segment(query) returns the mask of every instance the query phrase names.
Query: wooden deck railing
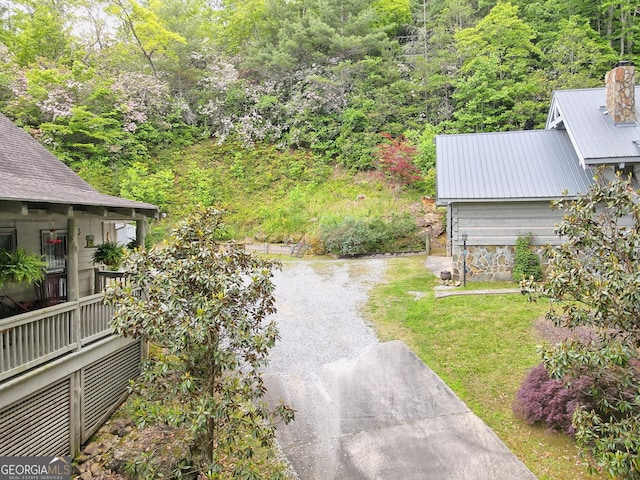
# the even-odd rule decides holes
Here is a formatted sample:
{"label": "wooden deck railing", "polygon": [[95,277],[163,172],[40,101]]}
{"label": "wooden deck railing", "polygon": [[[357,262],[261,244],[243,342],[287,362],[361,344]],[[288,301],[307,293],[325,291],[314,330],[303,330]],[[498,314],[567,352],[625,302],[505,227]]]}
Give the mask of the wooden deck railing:
{"label": "wooden deck railing", "polygon": [[68,302],[18,315],[0,320],[0,382],[25,371],[44,364],[73,351],[79,351],[83,346],[112,334],[109,323],[113,311],[111,307],[104,304],[102,294],[97,294],[72,302]]}
{"label": "wooden deck railing", "polygon": [[106,288],[106,287],[115,283],[122,284],[126,282],[126,278],[124,272],[114,271],[102,271],[95,269],[95,288],[94,293],[103,292]]}
{"label": "wooden deck railing", "polygon": [[103,294],[99,293],[91,296],[80,299],[80,309],[81,345],[83,346],[87,344],[111,334],[111,330],[109,324],[113,314],[113,307],[104,304],[104,298]]}

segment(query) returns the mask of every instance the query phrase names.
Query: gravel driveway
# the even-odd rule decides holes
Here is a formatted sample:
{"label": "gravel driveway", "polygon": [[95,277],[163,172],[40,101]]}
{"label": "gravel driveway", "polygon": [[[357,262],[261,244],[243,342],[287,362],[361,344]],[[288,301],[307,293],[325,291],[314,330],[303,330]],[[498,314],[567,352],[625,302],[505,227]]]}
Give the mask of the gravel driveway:
{"label": "gravel driveway", "polygon": [[477,418],[435,374],[400,341],[379,343],[373,330],[359,314],[371,287],[383,281],[387,258],[287,262],[275,278],[277,314],[281,340],[272,351],[270,364],[266,372],[267,401],[274,402],[282,399],[296,410],[296,420],[287,426],[279,426],[277,436],[282,450],[301,480],[374,480],[394,480],[457,479],[482,480],[515,479],[530,480],[535,478],[482,421]]}
{"label": "gravel driveway", "polygon": [[366,301],[369,289],[384,278],[385,260],[376,258],[370,259],[346,261],[342,260],[317,260],[286,263],[283,270],[275,276],[277,318],[281,339],[270,354],[270,364],[267,372],[273,374],[294,374],[312,380],[319,375],[322,366],[338,359],[357,357],[366,346],[378,343],[374,330],[364,322],[359,311]]}

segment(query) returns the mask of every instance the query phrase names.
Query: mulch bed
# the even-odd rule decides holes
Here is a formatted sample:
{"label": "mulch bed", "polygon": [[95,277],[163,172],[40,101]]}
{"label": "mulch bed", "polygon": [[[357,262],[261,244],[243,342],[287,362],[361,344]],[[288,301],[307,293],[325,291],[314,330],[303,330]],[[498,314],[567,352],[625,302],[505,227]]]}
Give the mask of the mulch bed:
{"label": "mulch bed", "polygon": [[541,317],[535,320],[535,326],[536,330],[544,340],[553,344],[563,342],[569,339],[574,338],[585,343],[596,338],[594,329],[586,327],[579,327],[574,329],[570,329],[565,327],[558,327],[553,324],[553,322],[543,317]]}

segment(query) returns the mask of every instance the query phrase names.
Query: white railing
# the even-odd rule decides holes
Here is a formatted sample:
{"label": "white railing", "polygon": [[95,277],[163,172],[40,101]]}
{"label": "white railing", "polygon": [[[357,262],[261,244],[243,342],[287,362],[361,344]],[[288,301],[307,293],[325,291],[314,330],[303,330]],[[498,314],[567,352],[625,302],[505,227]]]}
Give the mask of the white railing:
{"label": "white railing", "polygon": [[111,330],[109,323],[113,314],[113,307],[104,303],[104,298],[103,294],[99,293],[80,299],[80,310],[81,344],[82,346],[104,337],[111,335]]}
{"label": "white railing", "polygon": [[103,292],[107,286],[115,284],[123,284],[126,282],[126,278],[124,272],[116,271],[102,271],[95,269],[95,288],[94,293]]}
{"label": "white railing", "polygon": [[73,351],[79,351],[83,346],[112,334],[109,323],[113,311],[111,307],[104,304],[102,294],[97,294],[72,302],[68,302],[18,315],[0,320],[0,382],[25,371],[44,364]]}

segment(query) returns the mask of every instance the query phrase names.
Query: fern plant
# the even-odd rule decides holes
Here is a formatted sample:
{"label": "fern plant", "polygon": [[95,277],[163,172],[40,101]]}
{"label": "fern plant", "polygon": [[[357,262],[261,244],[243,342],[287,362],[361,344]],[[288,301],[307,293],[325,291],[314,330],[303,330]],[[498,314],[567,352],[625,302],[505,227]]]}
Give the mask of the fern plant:
{"label": "fern plant", "polygon": [[97,246],[93,256],[93,264],[102,263],[113,269],[117,269],[119,266],[124,256],[124,248],[116,242],[108,241]]}
{"label": "fern plant", "polygon": [[24,249],[18,249],[14,251],[4,250],[0,251],[0,286],[7,282],[14,283],[34,283],[41,280],[44,276],[44,270],[45,264],[40,255],[27,253]]}

